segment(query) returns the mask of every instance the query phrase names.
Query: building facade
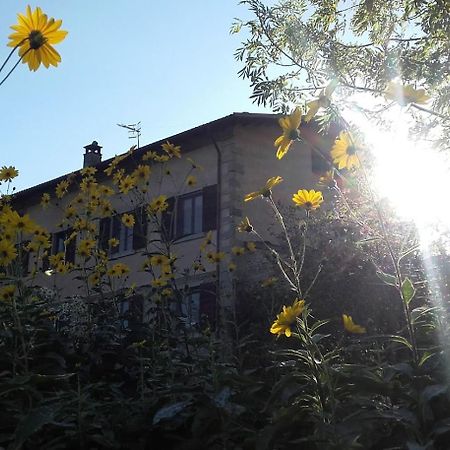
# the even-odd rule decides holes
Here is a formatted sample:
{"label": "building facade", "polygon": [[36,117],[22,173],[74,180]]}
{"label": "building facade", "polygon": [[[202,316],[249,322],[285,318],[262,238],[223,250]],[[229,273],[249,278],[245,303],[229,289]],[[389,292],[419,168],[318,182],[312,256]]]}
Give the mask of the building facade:
{"label": "building facade", "polygon": [[[101,161],[101,147],[95,142],[85,147],[84,168],[17,193],[14,197],[14,207],[22,214],[27,214],[51,233],[50,246],[45,253],[31,254],[25,262],[27,272],[35,278],[38,285],[46,286],[58,292],[61,298],[96,295],[95,284],[83,277],[83,271],[91,270],[100,263],[92,257],[92,240],[96,241],[95,248],[104,251],[103,262],[107,270],[119,263],[127,267],[127,276],[109,288],[130,289],[140,294],[165,289],[176,281],[177,286],[189,286],[189,292],[182,308],[191,321],[197,322],[201,315],[217,315],[217,310],[233,307],[235,279],[258,275],[253,272],[251,254],[240,258],[238,249],[247,249],[249,241],[257,239],[253,234],[237,232],[236,228],[244,216],[251,217],[263,239],[270,239],[269,226],[273,221],[273,214],[259,202],[243,202],[245,194],[261,188],[270,177],[281,176],[284,181],[276,187],[276,199],[287,204],[298,189],[312,189],[327,167],[314,149],[321,151],[331,144],[321,141],[313,125],[305,125],[302,131],[303,140],[294,144],[282,161],[275,158],[274,140],[281,134],[276,115],[266,114],[236,113],[139,148],[112,159]],[[165,278],[160,272],[164,264],[150,259],[158,255],[169,257],[172,268]],[[72,268],[69,274],[61,274],[58,270],[58,253]],[[149,207],[159,198],[166,205],[163,212],[156,206],[156,212],[149,213]],[[107,203],[97,197],[99,188],[108,196]],[[134,224],[127,223],[123,216],[132,216]],[[85,209],[81,215],[78,203]]]}

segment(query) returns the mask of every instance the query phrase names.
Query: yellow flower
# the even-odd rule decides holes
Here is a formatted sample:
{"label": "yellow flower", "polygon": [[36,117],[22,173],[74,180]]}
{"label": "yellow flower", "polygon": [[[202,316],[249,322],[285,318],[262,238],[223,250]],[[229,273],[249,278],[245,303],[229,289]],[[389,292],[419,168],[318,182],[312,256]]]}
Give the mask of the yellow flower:
{"label": "yellow flower", "polygon": [[61,199],[67,192],[69,185],[69,181],[67,180],[62,180],[62,181],[58,183],[55,189],[55,193],[58,199]]}
{"label": "yellow flower", "polygon": [[390,82],[387,87],[384,93],[385,97],[389,100],[393,100],[402,106],[405,106],[411,103],[422,104],[426,103],[430,98],[426,93],[424,89],[416,89],[411,85],[402,85],[394,82]]}
{"label": "yellow flower", "polygon": [[81,256],[85,258],[86,258],[90,257],[92,253],[92,249],[96,246],[96,241],[92,239],[84,239],[79,242],[77,249],[77,253]]}
{"label": "yellow flower", "polygon": [[8,167],[4,166],[0,169],[0,182],[3,181],[10,181],[14,178],[18,176],[19,172],[18,171],[15,167],[11,166]]}
{"label": "yellow flower", "polygon": [[321,107],[325,108],[329,106],[331,102],[330,103],[330,98],[336,87],[338,83],[337,80],[333,80],[320,92],[319,98],[307,103],[308,111],[304,119],[308,123],[316,114]]}
{"label": "yellow flower", "polygon": [[157,278],[153,280],[152,279],[151,283],[150,283],[152,287],[157,288],[167,286],[167,280],[163,278]]}
{"label": "yellow flower", "polygon": [[303,311],[305,307],[305,301],[303,300],[296,299],[292,306],[283,306],[283,310],[277,316],[277,318],[272,325],[270,331],[272,334],[276,334],[280,336],[284,334],[286,337],[290,337],[292,333],[291,330],[291,326],[295,323],[297,318]]}
{"label": "yellow flower", "polygon": [[134,226],[135,222],[134,216],[131,214],[123,214],[121,220],[122,222],[126,227],[131,228]]}
{"label": "yellow flower", "polygon": [[51,65],[56,67],[61,60],[59,53],[54,49],[53,45],[61,42],[66,36],[68,32],[59,29],[62,23],[62,20],[56,20],[52,18],[48,19],[47,15],[42,13],[41,9],[38,6],[33,12],[28,5],[26,15],[18,14],[18,24],[10,27],[15,31],[9,37],[10,41],[7,46],[14,47],[19,46],[19,56],[22,57],[22,62],[28,64],[30,70],[35,71],[38,69],[41,63],[47,68]]}
{"label": "yellow flower", "polygon": [[158,255],[153,255],[150,259],[150,264],[153,266],[164,266],[168,265],[170,261],[168,257],[164,255],[160,254]]}
{"label": "yellow flower", "polygon": [[193,187],[191,186],[195,186],[197,184],[197,180],[195,176],[191,175],[187,177],[186,182],[187,185]]}
{"label": "yellow flower", "polygon": [[8,285],[0,288],[0,299],[4,301],[10,301],[13,299],[16,288],[14,285]]}
{"label": "yellow flower", "polygon": [[169,161],[170,157],[167,155],[159,155],[155,154],[153,157],[153,161],[163,163]]}
{"label": "yellow flower", "polygon": [[91,191],[96,189],[98,184],[97,183],[93,177],[89,176],[84,178],[83,178],[81,182],[80,183],[80,189],[81,191],[86,193],[91,192]]}
{"label": "yellow flower", "polygon": [[50,256],[49,257],[49,261],[51,266],[56,267],[59,263],[63,262],[64,258],[64,252],[59,252],[55,254]]}
{"label": "yellow flower", "polygon": [[101,275],[97,272],[93,272],[88,276],[88,280],[89,284],[93,286],[97,286],[100,282],[101,278]]}
{"label": "yellow flower", "polygon": [[168,207],[169,206],[167,202],[167,196],[163,195],[160,195],[152,200],[148,206],[147,209],[149,213],[154,213],[161,212],[165,211]]}
{"label": "yellow flower", "polygon": [[109,270],[108,268],[107,275],[108,275],[112,277],[120,277],[128,273],[129,273],[130,270],[128,266],[122,263],[115,263]]}
{"label": "yellow flower", "polygon": [[237,229],[238,232],[245,232],[249,233],[253,231],[253,227],[250,222],[248,218],[249,217],[246,217],[238,224]]}
{"label": "yellow flower", "polygon": [[344,314],[342,314],[343,324],[346,331],[350,333],[358,334],[362,334],[366,333],[366,329],[363,327],[354,323],[352,317],[348,315]]}
{"label": "yellow flower", "polygon": [[283,181],[283,178],[279,176],[275,176],[277,177],[272,177],[268,179],[265,185],[261,190],[249,193],[244,198],[245,202],[253,200],[259,197],[259,196],[266,197],[270,197],[272,188],[277,185]]}
{"label": "yellow flower", "polygon": [[261,282],[261,287],[263,287],[264,288],[273,286],[278,280],[278,278],[273,276],[266,279]]}
{"label": "yellow flower", "polygon": [[350,170],[360,166],[360,162],[357,153],[358,151],[362,150],[362,147],[358,141],[348,132],[342,131],[339,135],[334,144],[331,150],[331,155],[334,164],[336,164],[339,170],[346,168]]}
{"label": "yellow flower", "polygon": [[292,199],[296,206],[300,206],[304,208],[308,211],[317,209],[323,201],[322,193],[320,191],[310,190],[310,191],[304,189],[299,191],[295,194],[294,194]]}
{"label": "yellow flower", "polygon": [[22,216],[15,211],[11,211],[9,215],[9,224],[13,231],[29,233],[27,232],[33,232],[36,226],[36,225],[29,216],[30,215],[26,214]]}
{"label": "yellow flower", "polygon": [[114,194],[114,190],[110,187],[105,185],[100,185],[98,189],[99,189],[100,194],[104,195],[105,196],[110,196]]}
{"label": "yellow flower", "polygon": [[153,159],[157,155],[155,151],[150,151],[152,150],[148,151],[142,156],[142,160],[144,161],[147,161]]}
{"label": "yellow flower", "polygon": [[228,270],[229,272],[233,272],[237,269],[237,265],[234,263],[230,262],[228,265]]}
{"label": "yellow flower", "polygon": [[100,213],[102,216],[103,217],[109,217],[111,216],[113,212],[113,208],[111,203],[109,201],[105,200],[104,200],[100,202]]}
{"label": "yellow flower", "polygon": [[225,257],[225,253],[223,252],[207,252],[206,257],[210,263],[220,263]]}
{"label": "yellow flower", "polygon": [[205,237],[200,245],[200,251],[204,251],[207,247],[208,246],[212,244],[212,231],[208,231]]}
{"label": "yellow flower", "polygon": [[162,144],[162,149],[171,157],[176,156],[174,157],[181,158],[181,148],[180,146],[176,146],[168,141],[166,143]]}
{"label": "yellow flower", "polygon": [[41,198],[41,202],[40,203],[42,207],[44,209],[48,207],[50,200],[50,194],[46,193],[44,193]]}
{"label": "yellow flower", "polygon": [[118,246],[120,242],[117,238],[110,238],[108,241],[108,243],[109,247],[113,248]]}
{"label": "yellow flower", "polygon": [[97,171],[97,169],[95,167],[89,166],[80,170],[81,175],[84,176],[93,176]]}
{"label": "yellow flower", "polygon": [[70,219],[74,217],[76,214],[76,210],[74,206],[70,205],[68,205],[64,212],[64,215],[66,219]]}
{"label": "yellow flower", "polygon": [[253,252],[256,250],[256,246],[255,242],[251,241],[250,241],[246,243],[246,247],[248,251]]}
{"label": "yellow flower", "polygon": [[120,179],[119,184],[119,189],[121,193],[126,194],[132,189],[134,188],[136,184],[136,180],[134,176],[130,175],[128,175]]}
{"label": "yellow flower", "polygon": [[297,107],[291,115],[285,117],[279,118],[279,124],[282,128],[283,134],[275,140],[274,145],[277,149],[276,157],[280,160],[288,151],[293,141],[300,138],[300,134],[298,128],[301,122],[301,110]]}
{"label": "yellow flower", "polygon": [[57,273],[65,274],[66,273],[70,270],[71,270],[73,266],[71,263],[67,263],[63,261],[61,261],[56,265],[55,269]]}
{"label": "yellow flower", "polygon": [[244,247],[234,246],[231,250],[234,255],[239,256],[243,255],[245,253],[245,249]]}
{"label": "yellow flower", "polygon": [[151,171],[151,170],[150,166],[146,165],[138,165],[138,167],[133,171],[132,176],[133,178],[139,182],[143,182],[144,183],[148,181],[150,177]]}

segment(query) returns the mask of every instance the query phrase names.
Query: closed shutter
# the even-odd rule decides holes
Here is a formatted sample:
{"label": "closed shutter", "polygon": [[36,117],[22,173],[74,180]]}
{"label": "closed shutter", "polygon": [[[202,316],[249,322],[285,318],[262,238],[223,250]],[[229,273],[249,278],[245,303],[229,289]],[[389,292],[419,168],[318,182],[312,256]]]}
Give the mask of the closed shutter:
{"label": "closed shutter", "polygon": [[217,308],[216,283],[205,283],[200,286],[200,304],[199,309],[201,321],[205,321],[213,327],[215,326],[217,314]]}
{"label": "closed shutter", "polygon": [[175,234],[175,230],[174,213],[175,197],[171,197],[167,199],[168,207],[162,214],[161,221],[161,233],[163,241],[169,241],[173,239]]}
{"label": "closed shutter", "polygon": [[42,271],[46,271],[50,268],[49,255],[51,252],[53,248],[54,234],[52,233],[49,234],[50,248],[45,251],[42,257]]}
{"label": "closed shutter", "polygon": [[101,250],[108,251],[108,241],[110,237],[111,219],[112,218],[106,217],[108,218],[103,218],[100,220],[99,227],[99,247]]}
{"label": "closed shutter", "polygon": [[[319,149],[315,149],[311,148],[311,156],[312,168],[312,172],[316,174],[323,174],[331,168],[332,166],[325,155]],[[320,152],[320,154],[317,153]]]}
{"label": "closed shutter", "polygon": [[133,229],[133,249],[137,250],[145,247],[147,243],[147,217],[145,209],[143,207],[139,207],[133,214],[135,222]]}
{"label": "closed shutter", "polygon": [[203,231],[207,232],[208,231],[217,229],[217,210],[218,212],[217,203],[217,185],[211,185],[203,188]]}
{"label": "closed shutter", "polygon": [[[65,261],[68,262],[73,263],[75,262],[76,244],[76,236],[75,236],[66,244],[65,255]],[[65,239],[69,238],[73,231],[72,229],[68,229],[65,235]]]}

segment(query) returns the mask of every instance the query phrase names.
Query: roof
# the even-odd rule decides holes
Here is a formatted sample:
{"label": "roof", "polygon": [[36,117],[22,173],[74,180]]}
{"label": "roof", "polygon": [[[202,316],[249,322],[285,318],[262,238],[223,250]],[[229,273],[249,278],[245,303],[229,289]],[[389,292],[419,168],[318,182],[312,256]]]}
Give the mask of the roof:
{"label": "roof", "polygon": [[[231,114],[165,138],[145,145],[136,150],[136,157],[142,155],[149,150],[159,146],[166,141],[170,141],[177,145],[185,145],[191,143],[200,137],[204,139],[210,140],[213,132],[223,131],[239,122],[243,124],[254,122],[272,122],[280,116],[276,114],[236,112]],[[74,171],[15,193],[13,197],[15,202],[23,202],[50,190],[53,190],[59,182],[65,179],[70,175],[75,175],[79,174],[82,168]],[[114,158],[109,158],[99,163],[96,167],[100,171],[108,166]],[[189,151],[189,148],[183,149]]]}

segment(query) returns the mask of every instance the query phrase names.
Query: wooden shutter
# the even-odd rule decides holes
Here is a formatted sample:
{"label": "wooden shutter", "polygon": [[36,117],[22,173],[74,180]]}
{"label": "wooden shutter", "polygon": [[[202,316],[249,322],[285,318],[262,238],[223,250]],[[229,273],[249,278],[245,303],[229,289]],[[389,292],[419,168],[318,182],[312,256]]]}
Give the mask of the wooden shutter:
{"label": "wooden shutter", "polygon": [[175,197],[171,197],[167,199],[168,207],[162,214],[161,221],[161,230],[162,240],[169,241],[173,239],[175,235],[175,230],[174,213]]}
{"label": "wooden shutter", "polygon": [[44,253],[46,253],[46,254],[42,256],[42,271],[45,271],[49,269],[50,267],[49,256],[51,253],[53,248],[54,234],[52,233],[49,234],[50,248],[46,249]]}
{"label": "wooden shutter", "polygon": [[[75,262],[76,244],[76,236],[73,238],[66,244],[65,249],[65,261],[68,262],[73,263]],[[73,231],[72,229],[68,229],[65,234],[65,239],[69,238]]]}
{"label": "wooden shutter", "polygon": [[143,207],[139,207],[133,214],[135,222],[133,229],[133,249],[137,250],[145,247],[147,243],[147,217],[145,209]]}
{"label": "wooden shutter", "polygon": [[205,283],[200,286],[200,302],[199,309],[200,317],[202,321],[206,320],[211,326],[215,326],[217,313],[217,306],[216,283]]}
{"label": "wooden shutter", "polygon": [[[332,167],[331,163],[327,161],[327,156],[323,155],[323,153],[318,149],[314,150],[312,147],[311,152],[312,172],[316,174],[323,174]],[[320,152],[320,154],[317,153]],[[320,156],[322,155],[323,157]]]}
{"label": "wooden shutter", "polygon": [[217,185],[211,185],[203,188],[203,231],[207,232],[208,231],[217,229]]}
{"label": "wooden shutter", "polygon": [[110,237],[111,219],[112,218],[107,217],[101,219],[99,225],[99,247],[101,250],[108,251],[108,241]]}

